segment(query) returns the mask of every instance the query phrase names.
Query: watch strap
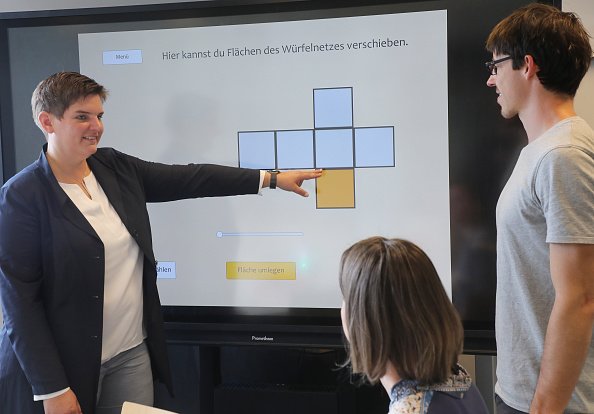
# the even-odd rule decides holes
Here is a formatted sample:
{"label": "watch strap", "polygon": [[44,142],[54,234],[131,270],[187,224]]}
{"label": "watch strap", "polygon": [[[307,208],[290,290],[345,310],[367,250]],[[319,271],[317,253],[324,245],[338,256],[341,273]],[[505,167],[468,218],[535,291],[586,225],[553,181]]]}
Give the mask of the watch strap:
{"label": "watch strap", "polygon": [[269,170],[267,171],[270,175],[269,188],[272,189],[276,189],[277,185],[277,175],[281,172],[278,170]]}

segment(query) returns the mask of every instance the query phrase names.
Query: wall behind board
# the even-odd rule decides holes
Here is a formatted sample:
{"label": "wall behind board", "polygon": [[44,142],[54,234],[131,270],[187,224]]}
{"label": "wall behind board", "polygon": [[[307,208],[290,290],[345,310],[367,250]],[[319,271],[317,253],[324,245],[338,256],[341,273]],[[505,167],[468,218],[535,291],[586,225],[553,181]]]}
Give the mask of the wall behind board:
{"label": "wall behind board", "polygon": [[[581,116],[592,126],[594,125],[594,66],[591,65],[589,70],[580,87],[576,96],[575,104],[577,113]],[[594,5],[591,0],[563,0],[563,10],[575,12],[582,20],[590,35],[594,37]],[[594,50],[594,38],[591,37],[590,41]]]}

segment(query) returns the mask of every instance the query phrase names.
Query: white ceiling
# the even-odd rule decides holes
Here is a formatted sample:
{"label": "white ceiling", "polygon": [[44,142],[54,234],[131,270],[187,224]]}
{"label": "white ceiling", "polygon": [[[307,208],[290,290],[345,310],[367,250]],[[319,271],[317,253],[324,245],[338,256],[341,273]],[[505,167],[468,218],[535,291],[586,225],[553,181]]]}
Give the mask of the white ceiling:
{"label": "white ceiling", "polygon": [[0,0],[0,13],[5,12],[32,11],[83,8],[94,8],[105,7],[124,6],[154,4],[175,3],[198,1],[209,1],[207,0]]}

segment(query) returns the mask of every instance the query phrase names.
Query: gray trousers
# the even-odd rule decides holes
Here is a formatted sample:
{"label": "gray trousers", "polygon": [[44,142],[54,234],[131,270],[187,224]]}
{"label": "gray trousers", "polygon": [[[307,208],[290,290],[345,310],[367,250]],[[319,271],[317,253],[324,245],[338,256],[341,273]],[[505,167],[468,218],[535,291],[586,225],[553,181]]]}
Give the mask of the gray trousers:
{"label": "gray trousers", "polygon": [[120,414],[124,402],[129,401],[149,406],[153,405],[154,399],[153,380],[149,354],[145,342],[118,355],[101,365],[96,410],[96,414]]}
{"label": "gray trousers", "polygon": [[497,414],[526,414],[526,413],[516,410],[512,408],[505,404],[501,398],[496,394],[495,393],[496,413]]}

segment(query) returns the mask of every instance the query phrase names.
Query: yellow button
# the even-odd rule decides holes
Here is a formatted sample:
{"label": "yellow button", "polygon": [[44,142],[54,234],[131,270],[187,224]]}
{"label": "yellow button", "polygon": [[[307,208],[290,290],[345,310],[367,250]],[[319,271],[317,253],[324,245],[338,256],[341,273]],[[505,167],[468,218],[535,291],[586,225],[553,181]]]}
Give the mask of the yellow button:
{"label": "yellow button", "polygon": [[226,262],[226,278],[229,279],[266,280],[296,280],[296,264],[293,262]]}

